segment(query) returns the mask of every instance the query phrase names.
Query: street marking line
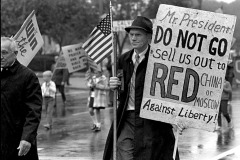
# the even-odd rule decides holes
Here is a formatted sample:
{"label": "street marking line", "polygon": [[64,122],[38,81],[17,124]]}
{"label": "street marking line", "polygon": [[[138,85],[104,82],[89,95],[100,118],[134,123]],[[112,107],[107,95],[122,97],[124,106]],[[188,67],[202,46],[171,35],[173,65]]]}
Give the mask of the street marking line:
{"label": "street marking line", "polygon": [[[89,113],[89,111],[84,111],[86,112],[80,112],[72,114],[74,116],[85,114]],[[105,110],[114,109],[111,107],[107,108],[105,108]]]}
{"label": "street marking line", "polygon": [[[65,93],[65,95],[70,95],[75,94],[86,93],[88,91],[73,91]],[[57,95],[58,96],[62,95],[58,92]]]}
{"label": "street marking line", "polygon": [[83,157],[58,157],[44,156],[39,156],[39,160],[91,160],[91,158],[85,157],[87,158]]}
{"label": "street marking line", "polygon": [[44,150],[44,148],[37,148],[38,151]]}
{"label": "street marking line", "polygon": [[217,160],[232,154],[236,153],[240,151],[240,145],[232,149],[222,153],[221,154],[210,159],[211,160]]}

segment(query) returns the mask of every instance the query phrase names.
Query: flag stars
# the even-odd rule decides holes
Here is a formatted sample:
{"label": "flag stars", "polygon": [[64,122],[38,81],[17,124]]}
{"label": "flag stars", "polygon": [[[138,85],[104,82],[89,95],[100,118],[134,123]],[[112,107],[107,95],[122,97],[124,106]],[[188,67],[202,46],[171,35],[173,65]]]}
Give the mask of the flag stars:
{"label": "flag stars", "polygon": [[110,16],[108,15],[99,23],[101,24],[97,25],[97,28],[101,30],[102,33],[106,36],[110,34],[111,33],[111,29]]}

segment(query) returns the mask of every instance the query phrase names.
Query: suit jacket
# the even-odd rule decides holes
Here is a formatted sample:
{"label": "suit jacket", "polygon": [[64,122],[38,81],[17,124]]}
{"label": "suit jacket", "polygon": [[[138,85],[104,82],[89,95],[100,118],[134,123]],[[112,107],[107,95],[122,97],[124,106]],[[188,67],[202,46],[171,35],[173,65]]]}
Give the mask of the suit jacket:
{"label": "suit jacket", "polygon": [[26,156],[22,157],[25,160],[36,160],[38,159],[36,142],[37,130],[40,122],[42,106],[42,97],[41,88],[37,77],[34,72],[22,65],[17,61],[5,71],[1,71],[1,143],[1,160],[13,159],[17,160],[19,158],[17,155],[18,151],[17,148],[21,140],[25,140],[31,143],[31,148],[29,152]]}
{"label": "suit jacket", "polygon": [[[175,138],[172,130],[172,126],[169,124],[157,121],[150,120],[139,117],[142,98],[143,98],[143,93],[145,77],[150,47],[149,48],[144,59],[140,63],[136,71],[135,86],[135,116],[134,149],[134,160],[172,160],[173,151],[174,149]],[[134,68],[134,65],[132,61],[133,50],[130,51],[120,56],[118,63],[118,68],[123,70],[124,86],[124,90],[120,94],[119,101],[120,99],[119,105],[117,111],[117,138],[120,134],[125,120],[125,115],[128,103],[130,87],[130,83]],[[109,133],[105,147],[103,158],[105,160],[110,160],[113,149],[113,125],[109,132]],[[179,159],[178,152],[175,160]]]}

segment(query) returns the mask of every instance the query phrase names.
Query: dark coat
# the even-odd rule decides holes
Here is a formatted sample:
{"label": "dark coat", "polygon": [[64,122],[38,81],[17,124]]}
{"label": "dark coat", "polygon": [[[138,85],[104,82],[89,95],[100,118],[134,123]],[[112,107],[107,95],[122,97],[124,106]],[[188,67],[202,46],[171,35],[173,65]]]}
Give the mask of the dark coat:
{"label": "dark coat", "polygon": [[52,81],[54,81],[56,85],[61,85],[62,82],[66,83],[68,78],[68,73],[69,75],[68,69],[65,68],[57,69],[55,67],[56,64],[53,64],[51,68],[52,72],[53,72]]}
{"label": "dark coat", "polygon": [[22,65],[17,61],[7,70],[1,72],[1,143],[1,160],[17,160],[20,158],[17,156],[18,152],[17,148],[21,140],[25,140],[31,143],[31,148],[26,156],[21,157],[21,160],[38,160],[37,147],[36,142],[37,130],[40,122],[42,106],[42,99],[41,88],[37,76],[31,70],[26,67]]}
{"label": "dark coat", "polygon": [[[145,58],[139,65],[136,72],[135,93],[135,118],[134,153],[134,160],[172,160],[173,153],[175,140],[171,125],[166,123],[145,119],[139,117],[140,110],[143,93],[145,77],[148,60],[149,50],[149,48],[146,54]],[[124,90],[120,94],[120,99],[119,106],[117,112],[117,138],[120,134],[124,123],[125,116],[125,112],[128,104],[130,82],[134,67],[132,60],[133,49],[123,55],[119,58],[118,69],[123,69],[124,85]],[[104,160],[110,160],[113,150],[113,125],[112,125],[106,142],[105,149],[103,157]],[[179,159],[178,153],[176,160]]]}

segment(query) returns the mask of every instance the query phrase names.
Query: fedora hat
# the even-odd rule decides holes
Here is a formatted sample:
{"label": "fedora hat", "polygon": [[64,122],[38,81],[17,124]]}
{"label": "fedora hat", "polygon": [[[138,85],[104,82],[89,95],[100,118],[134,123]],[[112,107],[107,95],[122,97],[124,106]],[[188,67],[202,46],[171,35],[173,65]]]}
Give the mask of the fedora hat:
{"label": "fedora hat", "polygon": [[137,16],[137,18],[133,21],[131,26],[125,28],[126,32],[130,33],[128,32],[132,29],[141,29],[147,32],[147,33],[151,33],[153,32],[152,29],[153,26],[151,20],[145,17],[141,16]]}

